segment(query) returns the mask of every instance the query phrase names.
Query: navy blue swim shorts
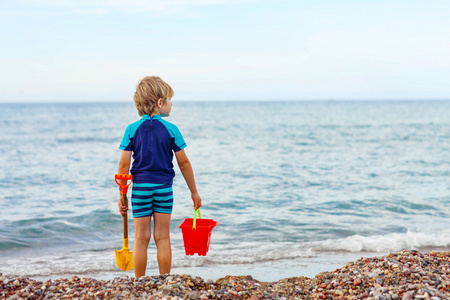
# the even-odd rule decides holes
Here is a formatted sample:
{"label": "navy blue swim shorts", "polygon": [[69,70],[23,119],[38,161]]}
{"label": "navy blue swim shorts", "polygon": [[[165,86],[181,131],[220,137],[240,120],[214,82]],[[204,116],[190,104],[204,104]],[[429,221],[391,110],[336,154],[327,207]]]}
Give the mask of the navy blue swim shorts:
{"label": "navy blue swim shorts", "polygon": [[171,214],[173,205],[173,191],[171,183],[167,184],[139,183],[133,183],[132,192],[132,201],[133,218],[147,217],[152,216],[153,212]]}

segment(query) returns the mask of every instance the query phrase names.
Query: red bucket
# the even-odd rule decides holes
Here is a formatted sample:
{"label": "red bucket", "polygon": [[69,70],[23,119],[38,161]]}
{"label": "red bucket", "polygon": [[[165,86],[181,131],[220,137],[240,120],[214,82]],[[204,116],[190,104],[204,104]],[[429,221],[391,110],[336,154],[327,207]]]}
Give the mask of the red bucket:
{"label": "red bucket", "polygon": [[[200,213],[199,209],[194,212],[194,218],[189,218],[185,219],[179,227],[182,231],[184,243],[185,251],[186,255],[193,255],[196,253],[200,256],[205,256],[208,251],[211,237],[211,232],[213,228],[219,224],[219,223],[211,219],[201,219]],[[196,219],[196,212],[198,212],[199,219]]]}

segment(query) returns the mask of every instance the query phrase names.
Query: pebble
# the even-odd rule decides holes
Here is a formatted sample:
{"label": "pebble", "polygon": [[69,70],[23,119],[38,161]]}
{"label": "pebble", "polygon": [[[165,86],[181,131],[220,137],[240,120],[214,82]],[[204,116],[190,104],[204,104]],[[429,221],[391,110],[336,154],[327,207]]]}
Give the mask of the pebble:
{"label": "pebble", "polygon": [[142,277],[137,279],[124,276],[109,281],[76,277],[46,281],[42,282],[22,277],[10,278],[0,273],[0,299],[111,299],[248,299],[252,300],[271,299],[324,299],[417,300],[425,299],[436,300],[450,299],[450,252],[434,252],[423,254],[417,251],[411,250],[390,254],[382,257],[362,258],[334,271],[320,273],[313,278],[301,277],[286,278],[272,283],[258,281],[251,276],[227,276],[214,281],[183,274],[171,274]]}
{"label": "pebble", "polygon": [[13,286],[17,288],[18,287],[20,286],[20,283],[18,279],[16,279],[15,281],[14,279]]}

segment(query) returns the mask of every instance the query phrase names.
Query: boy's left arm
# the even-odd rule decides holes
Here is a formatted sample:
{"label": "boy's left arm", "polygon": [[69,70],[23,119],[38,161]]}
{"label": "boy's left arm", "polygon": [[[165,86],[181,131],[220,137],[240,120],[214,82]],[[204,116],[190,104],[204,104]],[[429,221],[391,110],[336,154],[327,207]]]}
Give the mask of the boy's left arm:
{"label": "boy's left arm", "polygon": [[193,171],[192,166],[183,148],[182,150],[175,152],[175,155],[181,172],[191,192],[191,197],[193,201],[194,205],[194,209],[196,210],[202,206],[202,202],[197,190]]}
{"label": "boy's left arm", "polygon": [[[131,161],[132,151],[128,151],[122,150],[120,161],[119,160],[118,174],[128,174],[130,169]],[[119,196],[119,200],[118,204],[120,213],[122,216],[126,214],[128,209],[128,206],[123,206],[121,199]],[[126,185],[127,180],[119,180],[120,185]]]}

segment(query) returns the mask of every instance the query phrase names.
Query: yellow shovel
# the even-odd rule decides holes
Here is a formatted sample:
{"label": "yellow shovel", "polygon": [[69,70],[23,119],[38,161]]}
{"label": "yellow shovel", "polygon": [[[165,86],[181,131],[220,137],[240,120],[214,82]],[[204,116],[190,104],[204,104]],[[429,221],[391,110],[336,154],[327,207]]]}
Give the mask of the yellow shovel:
{"label": "yellow shovel", "polygon": [[[129,271],[133,269],[133,252],[129,251],[128,240],[128,224],[127,213],[123,217],[123,247],[120,251],[116,250],[115,251],[116,262],[119,268],[125,271]],[[115,179],[116,183],[120,186],[120,192],[122,204],[125,206],[128,206],[128,200],[127,195],[128,187],[131,183],[132,175],[128,174],[115,174]],[[125,186],[118,182],[118,180],[125,180]],[[126,185],[126,180],[130,180],[130,184]]]}

